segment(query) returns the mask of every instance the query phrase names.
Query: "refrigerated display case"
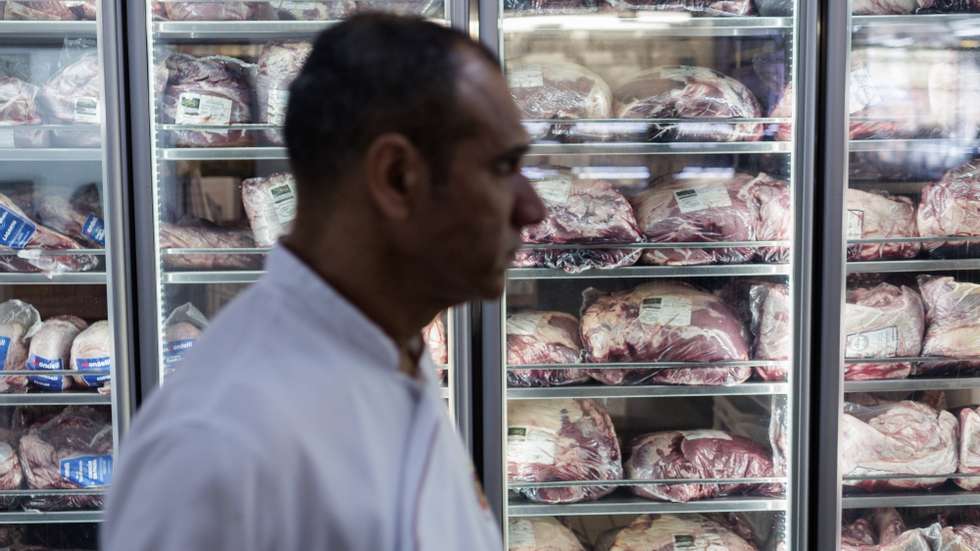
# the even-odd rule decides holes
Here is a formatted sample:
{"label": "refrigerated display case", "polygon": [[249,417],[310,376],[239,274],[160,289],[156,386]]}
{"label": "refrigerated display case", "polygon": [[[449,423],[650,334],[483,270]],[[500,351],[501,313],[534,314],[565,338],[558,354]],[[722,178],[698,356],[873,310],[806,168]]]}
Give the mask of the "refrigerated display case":
{"label": "refrigerated display case", "polygon": [[484,482],[512,549],[532,549],[542,534],[564,534],[572,550],[576,539],[601,547],[628,540],[644,548],[804,548],[807,384],[811,163],[816,5],[810,2],[583,2],[488,2],[481,5],[481,40],[498,53],[533,143],[523,169],[549,210],[545,222],[526,231],[501,302],[483,304]]}
{"label": "refrigerated display case", "polygon": [[132,353],[129,241],[123,117],[126,102],[120,93],[118,4],[114,2],[39,2],[27,0],[0,2],[0,297],[0,455],[2,459],[0,494],[0,548],[19,544],[94,549],[104,494],[111,482],[113,456],[130,416]]}
{"label": "refrigerated display case", "polygon": [[[288,228],[295,214],[296,195],[282,133],[289,84],[298,73],[318,32],[361,9],[379,9],[416,14],[462,28],[469,16],[464,4],[436,0],[332,1],[298,2],[275,1],[197,2],[162,0],[142,2],[131,12],[130,29],[143,29],[130,42],[136,86],[134,163],[149,184],[136,192],[135,202],[145,223],[136,229],[142,251],[141,304],[151,318],[141,334],[144,396],[179,371],[183,356],[207,324],[236,295],[261,276],[266,252]],[[433,346],[447,404],[462,426],[467,426],[468,308],[462,306],[439,316],[425,331],[426,340]]]}

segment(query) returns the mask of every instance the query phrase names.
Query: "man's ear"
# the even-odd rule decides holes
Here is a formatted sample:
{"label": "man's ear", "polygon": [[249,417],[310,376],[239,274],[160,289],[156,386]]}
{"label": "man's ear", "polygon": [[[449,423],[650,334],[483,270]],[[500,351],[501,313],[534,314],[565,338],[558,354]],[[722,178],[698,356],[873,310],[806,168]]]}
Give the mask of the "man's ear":
{"label": "man's ear", "polygon": [[368,148],[364,156],[364,172],[368,191],[376,207],[388,218],[394,220],[405,220],[410,217],[420,198],[429,191],[429,169],[418,149],[403,135],[396,133],[387,133],[377,137]]}

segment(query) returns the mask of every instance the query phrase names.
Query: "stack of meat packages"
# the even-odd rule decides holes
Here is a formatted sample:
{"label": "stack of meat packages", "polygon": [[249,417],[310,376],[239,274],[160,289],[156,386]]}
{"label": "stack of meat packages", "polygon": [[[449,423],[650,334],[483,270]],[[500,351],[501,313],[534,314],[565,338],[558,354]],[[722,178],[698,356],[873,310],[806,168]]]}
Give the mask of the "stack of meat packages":
{"label": "stack of meat packages", "polygon": [[267,20],[330,20],[344,18],[358,11],[374,11],[383,10],[400,14],[439,17],[443,12],[443,3],[432,0],[398,0],[394,1],[366,0],[322,0],[306,1],[284,0],[271,0],[267,1],[216,1],[212,2],[204,1],[185,2],[177,1],[154,1],[152,7],[154,20],[187,21],[244,21]]}
{"label": "stack of meat packages", "polygon": [[8,0],[0,2],[0,20],[47,21],[62,21],[95,20],[97,15],[97,0],[60,0],[56,1],[46,0]]}
{"label": "stack of meat packages", "polygon": [[504,4],[505,10],[525,14],[564,14],[605,12],[658,11],[686,12],[695,16],[718,17],[744,16],[759,15],[769,17],[779,17],[792,15],[794,2],[790,0],[506,0]]}
{"label": "stack of meat packages", "polygon": [[859,517],[849,522],[846,518],[841,533],[841,551],[971,551],[980,548],[980,526],[974,523],[966,523],[956,522],[966,520],[956,518],[951,515],[943,515],[939,522],[926,521],[919,524],[921,528],[909,528],[902,516],[897,510],[889,508],[866,511]]}

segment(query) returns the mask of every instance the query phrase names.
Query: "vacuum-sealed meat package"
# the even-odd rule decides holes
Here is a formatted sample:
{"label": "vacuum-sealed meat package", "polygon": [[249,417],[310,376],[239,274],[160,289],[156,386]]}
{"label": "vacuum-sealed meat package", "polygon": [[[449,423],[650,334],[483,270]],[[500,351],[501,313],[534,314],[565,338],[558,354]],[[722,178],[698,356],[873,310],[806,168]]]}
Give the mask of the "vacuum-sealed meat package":
{"label": "vacuum-sealed meat package", "polygon": [[98,259],[91,255],[50,255],[45,253],[50,250],[60,250],[83,249],[82,245],[69,237],[42,226],[32,219],[7,196],[0,193],[0,271],[23,272],[38,272],[55,273],[88,271],[98,266]]}
{"label": "vacuum-sealed meat package", "polygon": [[277,173],[266,177],[253,178],[242,181],[242,199],[245,211],[258,247],[271,247],[284,235],[289,231],[296,214],[297,195],[295,182],[291,174]]}
{"label": "vacuum-sealed meat package", "polygon": [[[70,370],[71,348],[75,339],[88,325],[85,321],[75,316],[63,315],[46,320],[32,338],[29,349],[29,354],[26,364],[26,368],[31,371]],[[31,383],[45,390],[61,392],[68,389],[72,383],[72,378],[64,375],[33,375],[29,377]]]}
{"label": "vacuum-sealed meat package", "polygon": [[274,17],[280,20],[289,20],[312,21],[340,19],[350,15],[358,9],[355,0],[317,0],[313,1],[277,0],[270,0],[267,4],[271,7]]}
{"label": "vacuum-sealed meat package", "polygon": [[164,381],[176,373],[177,367],[208,325],[208,320],[197,308],[190,303],[186,303],[173,310],[164,321],[163,359]]}
{"label": "vacuum-sealed meat package", "polygon": [[629,525],[623,528],[614,529],[600,536],[596,544],[595,551],[640,551],[655,550],[708,549],[720,551],[757,551],[757,547],[723,524],[708,516],[696,514],[683,515],[640,515]]}
{"label": "vacuum-sealed meat package", "polygon": [[[506,326],[507,366],[546,364],[577,364],[581,362],[582,351],[578,319],[570,314],[558,312],[525,311],[507,315]],[[588,372],[582,369],[521,369],[507,371],[507,381],[509,386],[527,387],[543,387],[582,383],[590,380]]]}
{"label": "vacuum-sealed meat package", "polygon": [[918,356],[922,350],[922,341],[925,328],[925,312],[922,299],[918,292],[906,286],[898,287],[884,282],[874,287],[858,287],[847,291],[844,317],[846,338],[845,359],[883,359],[883,363],[848,363],[845,368],[845,380],[873,380],[903,378],[910,376],[912,365],[907,362],[889,362],[886,358],[895,357]]}
{"label": "vacuum-sealed meat package", "polygon": [[173,21],[240,21],[262,19],[268,8],[268,2],[253,2],[219,1],[211,2],[201,1],[187,2],[169,1],[156,2],[161,5],[167,19]]}
{"label": "vacuum-sealed meat package", "polygon": [[71,21],[80,19],[80,13],[78,9],[73,8],[73,5],[86,3],[81,1],[23,0],[9,0],[0,3],[0,19],[11,20],[40,21]]}
{"label": "vacuum-sealed meat package", "polygon": [[716,17],[723,16],[745,16],[753,13],[752,0],[611,0],[614,8],[628,10],[680,11],[699,15]]}
{"label": "vacuum-sealed meat package", "polygon": [[[179,125],[228,127],[230,125],[254,123],[252,112],[251,74],[254,67],[234,58],[222,56],[195,57],[185,54],[175,54],[167,58],[166,64],[169,72],[168,84],[162,100],[161,122]],[[253,145],[254,137],[245,130],[220,129],[212,130],[187,129],[169,132],[177,147],[232,147]]]}
{"label": "vacuum-sealed meat package", "polygon": [[[517,60],[508,65],[507,75],[512,97],[517,104],[524,119],[549,120],[607,119],[612,116],[612,93],[608,85],[601,77],[584,67],[570,62],[534,63]],[[587,126],[569,125],[572,130],[562,128],[561,134],[571,134],[582,139],[590,138]],[[533,137],[540,139],[555,131],[549,124],[533,126]],[[578,130],[586,130],[580,136]]]}
{"label": "vacuum-sealed meat package", "polygon": [[971,162],[948,172],[939,182],[930,183],[923,187],[917,214],[919,234],[924,237],[940,236],[977,237],[975,241],[928,241],[924,246],[931,256],[942,258],[980,257],[980,164]]}
{"label": "vacuum-sealed meat package", "polygon": [[582,543],[573,531],[553,517],[532,517],[528,518],[513,518],[508,520],[508,551],[587,551]]}
{"label": "vacuum-sealed meat package", "polygon": [[[112,328],[106,319],[92,324],[76,336],[71,346],[69,368],[81,373],[73,377],[75,383],[81,388],[97,388],[103,393],[108,392],[114,353]],[[84,372],[96,372],[89,374]]]}
{"label": "vacuum-sealed meat package", "polygon": [[[751,320],[750,327],[754,340],[753,359],[763,360],[784,361],[789,360],[793,346],[793,321],[791,317],[792,301],[788,284],[766,282],[752,285],[749,289],[749,305]],[[754,367],[757,377],[767,381],[787,381],[787,371],[781,367],[760,367]]]}
{"label": "vacuum-sealed meat package", "polygon": [[[925,306],[926,314],[926,331],[922,351],[922,356],[932,356],[950,359],[939,363],[928,363],[919,369],[940,371],[959,368],[976,369],[980,367],[980,346],[980,284],[957,281],[951,276],[929,276],[923,275],[918,278],[919,286]],[[957,360],[957,358],[975,358],[971,360]]]}
{"label": "vacuum-sealed meat package", "polygon": [[[255,242],[250,232],[245,230],[223,228],[202,220],[181,225],[166,223],[160,224],[160,249],[221,249],[254,248]],[[165,251],[162,262],[167,269],[258,269],[263,259],[262,255],[252,254],[218,253],[188,253],[172,254]]]}
{"label": "vacuum-sealed meat package", "polygon": [[[848,187],[846,194],[846,207],[847,211],[846,230],[848,239],[896,238],[918,238],[915,204],[908,197],[888,194],[884,192],[868,192]],[[920,252],[920,245],[916,242],[899,243],[878,243],[849,245],[847,251],[848,260],[855,261],[914,258]]]}
{"label": "vacuum-sealed meat package", "polygon": [[[257,106],[258,122],[280,126],[284,126],[289,95],[289,87],[298,74],[312,50],[312,45],[304,42],[290,42],[286,43],[269,43],[262,46],[257,63],[258,67],[255,87]],[[265,139],[272,145],[281,145],[285,143],[281,131],[277,129],[264,131]]]}
{"label": "vacuum-sealed meat package", "polygon": [[53,124],[70,125],[73,127],[52,130],[52,145],[59,147],[99,147],[101,143],[102,82],[99,56],[94,52],[86,52],[75,60],[65,65],[42,86],[38,97],[46,122]]}
{"label": "vacuum-sealed meat package", "polygon": [[548,15],[592,13],[608,6],[607,0],[504,0],[503,7],[508,14],[531,15]]}
{"label": "vacuum-sealed meat package", "polygon": [[0,149],[11,148],[49,147],[50,143],[50,133],[43,129],[31,128],[42,124],[42,120],[39,105],[38,96],[40,89],[32,84],[11,76],[0,76]]}
{"label": "vacuum-sealed meat package", "polygon": [[[42,326],[41,317],[37,309],[31,305],[19,300],[13,299],[0,304],[0,358],[3,371],[23,371],[28,358],[30,340]],[[5,376],[0,378],[0,392],[5,393],[26,391],[28,384],[28,378],[23,376]]]}

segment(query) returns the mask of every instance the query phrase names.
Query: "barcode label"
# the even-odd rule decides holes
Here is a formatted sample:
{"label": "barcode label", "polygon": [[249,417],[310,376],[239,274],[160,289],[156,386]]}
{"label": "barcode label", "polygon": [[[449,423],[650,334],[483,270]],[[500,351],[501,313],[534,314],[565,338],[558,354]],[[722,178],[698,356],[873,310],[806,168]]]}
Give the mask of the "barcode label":
{"label": "barcode label", "polygon": [[643,299],[640,310],[639,319],[641,323],[654,325],[691,326],[692,304],[688,297],[668,296],[651,297]]}
{"label": "barcode label", "polygon": [[547,431],[534,427],[513,427],[508,427],[507,450],[508,461],[524,464],[533,464],[554,465],[556,459],[557,445],[557,436]]}
{"label": "barcode label", "polygon": [[849,210],[847,212],[847,239],[861,239],[863,236],[864,211],[860,210]]}
{"label": "barcode label", "polygon": [[268,123],[275,125],[283,125],[285,122],[289,97],[289,90],[273,89],[269,91],[267,108],[268,110]]}
{"label": "barcode label", "polygon": [[572,187],[572,181],[568,178],[557,178],[553,179],[543,180],[533,182],[533,186],[543,202],[551,204],[563,205],[567,203],[571,193]]}
{"label": "barcode label", "polygon": [[296,197],[294,185],[291,183],[287,183],[270,188],[268,192],[270,197],[273,202],[278,220],[283,225],[289,224],[296,217]]}
{"label": "barcode label", "polygon": [[695,536],[691,535],[673,535],[673,549],[676,551],[695,551],[698,549]]}
{"label": "barcode label", "polygon": [[690,213],[712,208],[731,207],[731,201],[727,189],[721,188],[703,188],[701,189],[689,189],[679,190],[674,192],[676,202],[679,209],[683,213]]}
{"label": "barcode label", "polygon": [[849,334],[846,338],[846,358],[869,358],[892,357],[897,356],[898,350],[898,331],[896,325],[882,329]]}
{"label": "barcode label", "polygon": [[98,98],[86,97],[79,97],[74,99],[74,123],[98,124],[100,121],[100,103]]}
{"label": "barcode label", "polygon": [[544,86],[543,74],[540,68],[529,68],[516,71],[513,71],[508,74],[508,82],[511,88],[523,88],[540,87]]}
{"label": "barcode label", "polygon": [[854,114],[867,108],[878,104],[883,101],[879,91],[876,86],[867,67],[861,67],[850,72],[849,95],[849,114]]}
{"label": "barcode label", "polygon": [[507,319],[506,326],[506,335],[529,336],[534,336],[538,334],[537,330],[540,318],[523,316],[520,317],[514,316]]}
{"label": "barcode label", "polygon": [[224,126],[230,124],[233,103],[230,99],[195,93],[182,93],[178,100],[175,124]]}

